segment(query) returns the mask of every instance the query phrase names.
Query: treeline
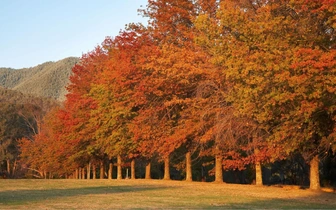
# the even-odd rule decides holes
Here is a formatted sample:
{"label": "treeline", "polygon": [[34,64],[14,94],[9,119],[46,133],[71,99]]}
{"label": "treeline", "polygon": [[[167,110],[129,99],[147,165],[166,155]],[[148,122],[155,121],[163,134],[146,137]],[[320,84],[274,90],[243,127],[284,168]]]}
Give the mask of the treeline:
{"label": "treeline", "polygon": [[[160,163],[155,178],[171,179],[200,180],[212,173],[216,182],[223,182],[223,170],[253,172],[256,185],[263,185],[262,166],[274,167],[294,162],[297,167],[296,172],[310,169],[309,182],[312,189],[320,189],[320,172],[328,169],[324,174],[330,177],[336,174],[331,165],[335,163],[336,140],[335,111],[336,97],[335,0],[292,1],[284,0],[228,0],[224,1],[208,0],[149,0],[146,9],[140,11],[148,20],[148,25],[131,24],[115,38],[108,38],[92,52],[83,55],[81,62],[74,67],[64,107],[49,112],[39,133],[34,136],[34,140],[22,139],[20,146],[22,161],[45,177],[60,177],[91,178],[96,176],[112,178],[112,166],[117,166],[117,179],[123,178],[122,167],[130,167],[130,178],[142,177],[143,173],[135,172],[136,163],[141,163],[145,169],[145,178],[152,178],[151,165]],[[286,171],[280,171],[277,175],[282,182],[286,179]],[[329,168],[324,164],[322,170],[318,169],[322,160],[329,160]],[[304,179],[302,171],[298,177],[292,179]]]}
{"label": "treeline", "polygon": [[40,132],[40,128],[45,114],[54,107],[61,105],[53,100],[35,97],[23,94],[19,92],[3,88],[0,86],[0,157],[0,177],[12,178],[17,177],[22,177],[24,170],[22,170],[22,166],[19,161],[20,152],[18,146],[18,139],[24,138],[33,140],[34,136]]}

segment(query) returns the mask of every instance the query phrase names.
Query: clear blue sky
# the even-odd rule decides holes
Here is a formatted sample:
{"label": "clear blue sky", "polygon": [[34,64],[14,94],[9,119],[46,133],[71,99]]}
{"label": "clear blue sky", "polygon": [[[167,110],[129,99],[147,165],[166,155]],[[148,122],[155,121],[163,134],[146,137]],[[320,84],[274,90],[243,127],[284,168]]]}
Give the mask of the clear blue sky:
{"label": "clear blue sky", "polygon": [[132,22],[141,22],[145,24],[148,21],[138,14],[137,9],[143,8],[147,5],[147,0],[0,0],[0,67],[7,67],[16,68],[31,67],[49,61],[56,61],[71,56],[81,57],[81,55],[94,49],[98,44],[102,43],[106,36],[116,36],[125,25]]}

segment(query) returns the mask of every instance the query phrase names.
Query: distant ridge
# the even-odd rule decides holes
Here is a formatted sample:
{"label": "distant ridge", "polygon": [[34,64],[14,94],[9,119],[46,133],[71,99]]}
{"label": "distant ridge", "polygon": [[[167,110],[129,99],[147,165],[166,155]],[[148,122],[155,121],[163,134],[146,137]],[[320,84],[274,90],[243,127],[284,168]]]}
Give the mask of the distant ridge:
{"label": "distant ridge", "polygon": [[31,68],[16,69],[6,68],[0,68],[0,86],[10,89],[18,91],[22,93],[40,97],[50,98],[55,99],[60,101],[64,101],[67,93],[66,88],[69,82],[69,77],[71,74],[72,67],[79,62],[79,58],[74,57],[70,57],[56,62],[47,62]]}

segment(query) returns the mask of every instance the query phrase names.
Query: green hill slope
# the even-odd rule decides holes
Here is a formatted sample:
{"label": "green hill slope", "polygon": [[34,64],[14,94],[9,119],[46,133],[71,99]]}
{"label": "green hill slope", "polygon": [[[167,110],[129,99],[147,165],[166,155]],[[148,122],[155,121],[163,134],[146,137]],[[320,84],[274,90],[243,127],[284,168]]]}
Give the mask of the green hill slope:
{"label": "green hill slope", "polygon": [[0,86],[18,91],[22,93],[40,97],[52,98],[58,100],[63,101],[67,92],[65,87],[69,82],[69,76],[70,76],[72,67],[80,60],[74,57],[70,57],[56,62],[47,62],[32,68],[16,69],[4,68],[0,68]]}

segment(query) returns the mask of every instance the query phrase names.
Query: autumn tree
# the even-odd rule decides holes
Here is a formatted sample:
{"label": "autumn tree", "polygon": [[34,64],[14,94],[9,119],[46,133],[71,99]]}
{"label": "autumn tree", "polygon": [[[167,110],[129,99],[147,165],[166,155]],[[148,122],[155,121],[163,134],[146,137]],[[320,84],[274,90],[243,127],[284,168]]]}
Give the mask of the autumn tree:
{"label": "autumn tree", "polygon": [[[222,1],[218,14],[218,23],[212,24],[214,31],[209,35],[214,35],[214,40],[205,39],[203,41],[213,54],[213,62],[221,66],[230,87],[226,98],[233,104],[239,115],[253,120],[267,136],[257,143],[263,143],[270,148],[272,144],[277,147],[281,145],[287,153],[299,149],[304,154],[309,154],[307,160],[311,160],[311,170],[315,172],[311,172],[311,189],[317,189],[319,185],[316,172],[319,152],[320,154],[326,142],[333,142],[332,137],[335,111],[332,105],[335,101],[333,86],[335,85],[331,78],[335,78],[334,65],[335,47],[334,30],[334,1]],[[204,17],[203,24],[208,20]]]}
{"label": "autumn tree", "polygon": [[[206,57],[193,41],[194,37],[194,26],[193,21],[200,9],[199,5],[191,1],[161,0],[163,1],[149,1],[147,9],[142,13],[149,18],[149,23],[148,30],[154,42],[155,46],[152,51],[152,55],[148,58],[145,67],[149,73],[144,77],[142,85],[145,91],[146,104],[137,117],[138,125],[146,125],[146,129],[149,133],[145,144],[150,145],[158,145],[157,152],[165,159],[166,170],[165,174],[169,173],[169,155],[178,148],[187,146],[186,159],[188,162],[189,171],[186,179],[191,180],[190,170],[191,164],[190,157],[193,146],[192,139],[180,132],[178,124],[181,118],[181,114],[187,105],[187,101],[194,93],[198,82],[204,78],[204,71],[202,67],[206,62]],[[164,178],[169,179],[169,174]]]}
{"label": "autumn tree", "polygon": [[59,138],[62,131],[62,126],[57,115],[60,108],[55,108],[50,110],[47,115],[43,119],[43,123],[41,124],[39,133],[34,134],[31,138],[23,138],[19,141],[20,153],[20,162],[24,165],[25,169],[27,169],[35,174],[34,176],[42,178],[64,177],[67,172],[67,158],[71,156],[69,154],[65,149],[67,147],[61,139]]}
{"label": "autumn tree", "polygon": [[[90,95],[91,87],[99,77],[99,73],[102,72],[107,58],[105,50],[98,46],[96,49],[82,56],[81,61],[72,69],[73,73],[70,78],[70,83],[67,88],[69,92],[66,97],[64,108],[60,115],[66,129],[64,131],[62,137],[64,141],[69,141],[73,147],[72,155],[70,159],[77,164],[78,167],[84,167],[92,161],[97,162],[101,162],[104,156],[104,154],[99,144],[96,144],[93,137],[95,128],[91,125],[89,120],[91,117],[91,110],[97,106],[95,101]],[[92,172],[95,173],[95,167]]]}
{"label": "autumn tree", "polygon": [[[126,52],[121,49],[122,45],[113,44],[112,49],[109,49],[109,61],[105,64],[106,68],[102,74],[101,80],[94,84],[90,92],[90,96],[96,101],[97,107],[91,110],[91,116],[90,123],[95,129],[94,134],[94,138],[103,150],[110,158],[117,157],[118,171],[118,179],[121,179],[121,158],[126,157],[132,152],[133,143],[131,139],[131,135],[126,124],[133,118],[132,108],[127,106],[129,102],[126,92],[132,88],[124,86],[128,85],[122,83],[130,83],[131,81],[124,78],[122,74],[129,71],[130,66],[132,63],[130,62],[131,56],[128,58]],[[117,40],[109,40],[113,42]]]}

